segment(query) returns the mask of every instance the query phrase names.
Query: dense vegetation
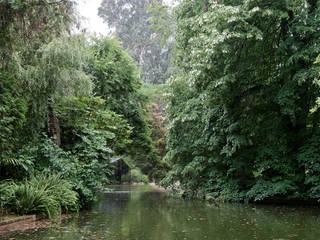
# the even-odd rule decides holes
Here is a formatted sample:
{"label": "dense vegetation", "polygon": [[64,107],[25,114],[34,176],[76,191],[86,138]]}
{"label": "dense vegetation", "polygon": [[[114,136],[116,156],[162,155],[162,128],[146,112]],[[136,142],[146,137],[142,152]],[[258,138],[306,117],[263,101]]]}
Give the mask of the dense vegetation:
{"label": "dense vegetation", "polygon": [[[71,0],[59,1],[14,1],[0,0],[0,208],[21,214],[42,212],[50,217],[65,211],[76,211],[97,199],[96,193],[114,180],[114,167],[110,159],[122,159],[132,168],[121,180],[128,182],[160,181],[163,185],[185,191],[186,195],[193,196],[200,194],[211,200],[244,201],[256,201],[276,199],[320,200],[320,150],[320,116],[319,111],[320,81],[320,5],[317,0],[270,1],[252,0],[248,1],[228,0],[183,0],[172,12],[160,1],[125,1],[103,0],[98,14],[114,29],[115,37],[93,37],[86,34],[70,34],[76,25],[75,2]],[[172,51],[174,55],[174,66],[169,62]]]}
{"label": "dense vegetation", "polygon": [[30,1],[0,1],[1,32],[0,39],[0,87],[0,200],[1,208],[21,214],[28,213],[44,213],[50,217],[58,215],[64,211],[74,211],[87,206],[97,198],[96,192],[103,189],[106,184],[113,181],[114,167],[110,161],[111,157],[123,157],[136,171],[135,180],[148,181],[148,176],[143,176],[142,172],[149,175],[151,180],[160,178],[152,168],[160,161],[152,144],[150,127],[148,123],[147,104],[146,98],[140,91],[142,83],[135,64],[116,39],[106,37],[94,38],[84,34],[71,34],[70,29],[76,24],[74,11],[75,3],[71,1],[59,1],[53,2],[29,0]]}
{"label": "dense vegetation", "polygon": [[320,94],[319,81],[320,65],[316,62],[320,47],[319,15],[320,9],[319,1],[314,0],[272,1],[204,0],[200,1],[184,0],[176,9],[176,51],[175,62],[181,72],[170,81],[168,93],[169,107],[167,113],[169,118],[168,147],[169,151],[166,158],[174,167],[162,183],[170,186],[180,183],[179,188],[189,190],[191,194],[203,192],[211,199],[242,201],[274,199],[312,199],[316,200],[320,198],[319,177],[319,160],[320,118],[318,101]]}

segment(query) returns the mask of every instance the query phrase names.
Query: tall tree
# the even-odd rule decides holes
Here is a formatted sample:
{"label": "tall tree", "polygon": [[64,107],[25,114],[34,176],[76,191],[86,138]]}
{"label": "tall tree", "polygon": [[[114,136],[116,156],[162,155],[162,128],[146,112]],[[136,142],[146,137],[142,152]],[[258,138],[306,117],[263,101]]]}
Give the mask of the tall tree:
{"label": "tall tree", "polygon": [[[45,43],[49,43],[54,37],[58,36],[65,30],[69,28],[74,19],[74,1],[69,0],[61,1],[48,1],[28,0],[24,1],[12,0],[2,0],[0,3],[0,66],[1,94],[1,130],[0,145],[4,147],[1,149],[0,160],[3,154],[10,155],[8,148],[9,144],[12,152],[19,148],[19,142],[24,142],[23,137],[30,136],[36,132],[39,133],[39,128],[35,129],[33,125],[27,123],[31,121],[30,113],[32,108],[35,104],[35,91],[39,89],[37,85],[33,85],[33,89],[30,83],[33,79],[27,77],[25,67],[34,64],[37,50]],[[43,127],[46,121],[43,119],[33,119],[32,121]],[[10,138],[10,144],[7,143]]]}
{"label": "tall tree", "polygon": [[[16,0],[2,0],[0,3],[0,50],[1,48],[0,57],[0,67],[3,67],[8,61],[9,57],[16,51],[22,50],[26,54],[33,49],[37,49],[43,42],[48,42],[52,40],[52,37],[59,35],[62,31],[70,27],[70,24],[75,21],[74,8],[74,1],[70,0],[58,1],[48,1],[28,0],[24,1]],[[26,56],[31,58],[32,54]]]}
{"label": "tall tree", "polygon": [[152,28],[152,13],[148,9],[151,3],[157,2],[158,4],[163,5],[162,0],[136,0],[132,1],[120,0],[103,0],[100,8],[99,9],[99,15],[109,26],[114,29],[116,35],[123,44],[124,48],[128,49],[129,52],[141,69],[141,77],[144,82],[153,84],[158,83],[164,83],[170,75],[170,63],[169,59],[172,46],[172,41],[167,45],[162,45],[160,39],[158,38],[159,32]]}
{"label": "tall tree", "polygon": [[320,66],[315,62],[319,52],[320,43],[318,30],[320,7],[318,1],[262,1],[258,0],[248,1],[229,0],[217,1],[199,1],[185,0],[180,5],[177,12],[177,50],[176,63],[181,71],[171,83],[169,98],[170,104],[168,112],[171,120],[168,137],[169,152],[166,157],[175,166],[165,181],[171,184],[179,180],[185,189],[206,191],[214,198],[238,200],[258,200],[275,197],[294,198],[319,198],[318,178],[320,155],[315,146],[319,138],[319,112],[316,104],[320,93],[319,78]]}
{"label": "tall tree", "polygon": [[[78,96],[90,96],[93,89],[93,84],[91,76],[87,75],[85,71],[87,67],[89,59],[89,53],[86,48],[84,36],[80,35],[70,36],[64,35],[55,39],[49,43],[42,46],[36,51],[35,59],[32,65],[27,65],[23,72],[23,76],[32,90],[33,98],[29,113],[31,117],[30,124],[34,125],[36,130],[40,130],[35,126],[43,127],[48,115],[48,123],[49,135],[56,138],[56,143],[60,146],[60,137],[59,122],[54,113],[54,105],[66,101],[68,98]],[[33,122],[35,118],[38,122]]]}
{"label": "tall tree", "polygon": [[129,155],[136,165],[146,174],[152,175],[152,170],[156,164],[155,152],[152,146],[150,129],[146,121],[146,113],[144,107],[146,98],[137,91],[142,85],[141,80],[138,76],[138,72],[134,62],[127,52],[122,49],[120,43],[115,39],[104,38],[100,39],[93,39],[92,51],[94,56],[91,60],[89,71],[95,78],[95,88],[94,92],[105,100],[107,108],[121,115],[133,129],[130,137],[131,143],[123,150],[122,154]]}

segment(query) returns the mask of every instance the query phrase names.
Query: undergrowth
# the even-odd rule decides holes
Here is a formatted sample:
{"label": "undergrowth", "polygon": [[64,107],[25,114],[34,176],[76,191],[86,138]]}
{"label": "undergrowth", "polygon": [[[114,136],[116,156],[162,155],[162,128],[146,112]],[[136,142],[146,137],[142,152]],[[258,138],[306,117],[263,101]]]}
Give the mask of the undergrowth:
{"label": "undergrowth", "polygon": [[61,178],[61,176],[57,174],[53,175],[47,175],[41,174],[36,176],[32,176],[29,180],[25,179],[23,182],[5,181],[0,182],[0,206],[18,214],[25,214],[36,213],[43,214],[51,218],[59,215],[63,212],[74,211],[78,211],[79,206],[78,203],[78,194],[72,190],[72,185],[67,181]]}

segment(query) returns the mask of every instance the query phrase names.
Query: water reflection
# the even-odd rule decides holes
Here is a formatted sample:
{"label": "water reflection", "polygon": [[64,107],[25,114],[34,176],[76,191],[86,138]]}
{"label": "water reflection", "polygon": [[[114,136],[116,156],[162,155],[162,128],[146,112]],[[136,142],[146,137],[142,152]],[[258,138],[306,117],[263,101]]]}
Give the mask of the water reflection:
{"label": "water reflection", "polygon": [[84,212],[60,225],[50,229],[45,229],[35,232],[24,233],[13,237],[17,239],[56,239],[60,240],[87,239],[139,240],[180,240],[192,239],[229,240],[268,239],[272,240],[289,239],[300,239],[316,240],[320,239],[320,221],[318,208],[301,208],[257,205],[227,204],[210,205],[197,201],[188,201],[166,198],[163,193],[153,192],[149,186],[116,186],[114,192],[108,192],[103,194],[100,202],[90,212]]}

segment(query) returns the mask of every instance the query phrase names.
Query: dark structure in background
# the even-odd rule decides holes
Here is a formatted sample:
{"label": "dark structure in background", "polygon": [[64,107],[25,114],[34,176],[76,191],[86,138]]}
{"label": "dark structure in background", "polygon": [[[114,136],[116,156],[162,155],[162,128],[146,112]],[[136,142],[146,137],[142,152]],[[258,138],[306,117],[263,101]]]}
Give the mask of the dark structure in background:
{"label": "dark structure in background", "polygon": [[130,168],[128,164],[121,158],[112,158],[110,161],[113,166],[115,167],[115,171],[114,178],[117,182],[121,183],[121,177],[129,172]]}

